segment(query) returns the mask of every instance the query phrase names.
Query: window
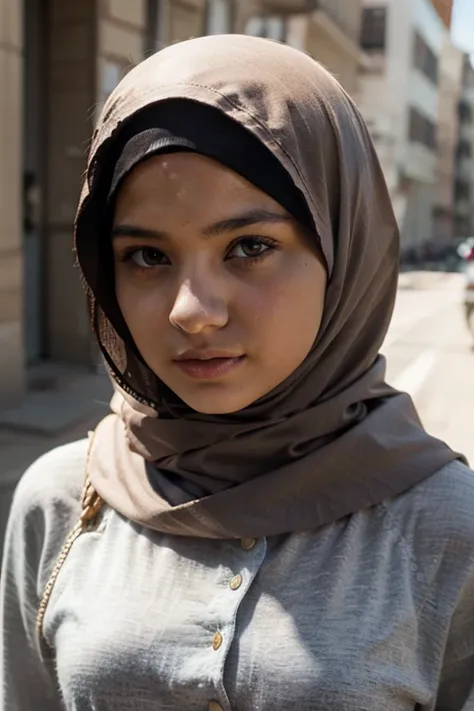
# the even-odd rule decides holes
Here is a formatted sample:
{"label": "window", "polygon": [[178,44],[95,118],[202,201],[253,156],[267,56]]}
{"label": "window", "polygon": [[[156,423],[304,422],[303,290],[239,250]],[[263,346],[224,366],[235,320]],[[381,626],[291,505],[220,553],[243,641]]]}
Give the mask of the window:
{"label": "window", "polygon": [[458,179],[455,182],[455,197],[456,201],[470,200],[471,190],[470,183],[464,180]]}
{"label": "window", "polygon": [[210,35],[219,34],[225,34],[231,32],[232,17],[231,0],[207,0],[206,9],[206,34]]}
{"label": "window", "polygon": [[471,142],[465,139],[461,139],[458,144],[457,149],[457,157],[460,158],[466,157],[467,158],[472,158],[472,146]]}
{"label": "window", "polygon": [[245,34],[255,36],[271,39],[284,42],[286,39],[286,26],[284,18],[279,16],[254,16],[248,20],[245,30]]}
{"label": "window", "polygon": [[472,108],[470,104],[467,100],[463,99],[459,102],[458,111],[459,118],[461,122],[472,122]]}
{"label": "window", "polygon": [[145,37],[145,55],[149,55],[161,49],[169,43],[169,4],[170,0],[148,0],[147,5],[147,17]]}
{"label": "window", "polygon": [[420,143],[432,150],[436,149],[436,128],[435,124],[416,109],[411,107],[409,118],[409,139],[414,142]]}
{"label": "window", "polygon": [[414,66],[423,73],[436,85],[438,81],[438,58],[418,32],[415,32],[414,37]]}
{"label": "window", "polygon": [[369,8],[364,8],[362,16],[361,35],[360,43],[362,48],[367,51],[384,51],[386,47],[387,8],[383,7],[371,7]]}

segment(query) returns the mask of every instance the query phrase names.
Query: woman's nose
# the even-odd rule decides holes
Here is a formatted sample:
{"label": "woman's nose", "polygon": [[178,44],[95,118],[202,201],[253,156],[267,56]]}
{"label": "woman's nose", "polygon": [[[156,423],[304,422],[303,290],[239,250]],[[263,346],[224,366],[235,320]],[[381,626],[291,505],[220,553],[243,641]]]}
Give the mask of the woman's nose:
{"label": "woman's nose", "polygon": [[177,328],[190,334],[196,334],[206,330],[210,330],[224,327],[228,320],[228,313],[226,301],[223,297],[215,292],[209,284],[205,287],[191,284],[189,280],[181,284],[169,317],[170,323]]}

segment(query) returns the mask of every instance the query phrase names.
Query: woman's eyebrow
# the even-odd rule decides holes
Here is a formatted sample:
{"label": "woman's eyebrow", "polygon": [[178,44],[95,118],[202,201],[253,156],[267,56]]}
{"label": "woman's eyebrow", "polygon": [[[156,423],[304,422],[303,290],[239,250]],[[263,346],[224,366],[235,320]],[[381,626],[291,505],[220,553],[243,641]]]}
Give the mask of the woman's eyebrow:
{"label": "woman's eyebrow", "polygon": [[[292,220],[291,216],[285,213],[274,212],[264,209],[253,209],[243,213],[221,220],[206,227],[202,231],[203,237],[213,237],[228,232],[230,232],[260,223],[273,223],[284,222],[288,223]],[[142,238],[161,239],[168,239],[172,236],[168,233],[163,231],[141,227],[129,224],[120,224],[113,227],[111,233],[112,237],[118,237],[122,236]]]}
{"label": "woman's eyebrow", "polygon": [[203,231],[203,235],[207,237],[217,236],[217,235],[261,223],[269,223],[288,222],[292,219],[289,214],[273,212],[265,209],[253,209],[239,215],[233,216],[217,222],[207,227]]}
{"label": "woman's eyebrow", "polygon": [[166,233],[157,230],[149,229],[127,224],[120,224],[122,225],[117,225],[112,228],[111,233],[112,238],[126,236],[126,237],[149,238],[161,238],[166,237]]}

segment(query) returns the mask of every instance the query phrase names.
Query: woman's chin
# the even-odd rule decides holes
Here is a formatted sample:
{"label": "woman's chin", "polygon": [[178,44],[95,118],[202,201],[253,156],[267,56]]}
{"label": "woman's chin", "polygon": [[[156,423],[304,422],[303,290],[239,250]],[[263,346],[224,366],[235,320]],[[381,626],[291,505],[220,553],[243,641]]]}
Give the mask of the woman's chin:
{"label": "woman's chin", "polygon": [[226,402],[226,397],[219,400],[212,398],[195,399],[193,398],[187,400],[182,398],[191,409],[201,414],[210,415],[226,415],[235,413],[244,409],[254,401],[241,401],[237,403]]}
{"label": "woman's chin", "polygon": [[201,414],[210,415],[223,415],[232,414],[244,409],[257,400],[259,396],[255,397],[245,397],[243,392],[232,393],[225,388],[219,388],[211,387],[208,392],[204,392],[209,388],[201,388],[199,393],[181,392],[176,393],[191,409]]}

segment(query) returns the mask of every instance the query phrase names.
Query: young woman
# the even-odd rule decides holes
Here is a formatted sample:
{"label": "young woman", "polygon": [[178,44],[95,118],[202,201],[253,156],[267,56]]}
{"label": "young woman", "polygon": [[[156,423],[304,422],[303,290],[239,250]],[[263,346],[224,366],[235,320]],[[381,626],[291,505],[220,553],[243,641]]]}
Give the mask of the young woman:
{"label": "young woman", "polygon": [[2,586],[3,708],[18,711],[101,710],[350,711],[469,711],[474,705],[474,478],[459,456],[423,430],[409,397],[386,386],[384,361],[378,354],[389,324],[397,287],[398,235],[384,180],[364,123],[354,105],[335,80],[308,56],[272,41],[240,36],[213,36],[171,46],[131,71],[110,98],[94,135],[85,187],[77,216],[75,248],[88,293],[94,330],[116,388],[111,413],[88,438],[48,453],[28,470],[17,489],[8,527]]}

